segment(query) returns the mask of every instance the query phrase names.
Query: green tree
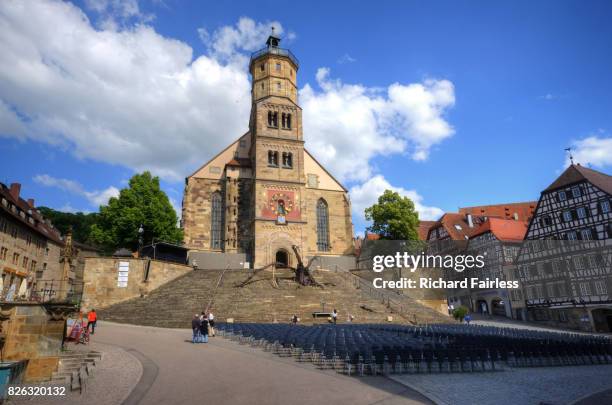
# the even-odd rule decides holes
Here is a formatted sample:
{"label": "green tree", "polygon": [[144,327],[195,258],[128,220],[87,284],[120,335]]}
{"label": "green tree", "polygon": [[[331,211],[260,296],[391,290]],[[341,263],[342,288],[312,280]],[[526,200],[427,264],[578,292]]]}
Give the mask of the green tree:
{"label": "green tree", "polygon": [[96,213],[85,213],[81,212],[73,213],[59,211],[44,206],[36,208],[45,218],[49,219],[58,230],[65,236],[70,226],[73,230],[73,237],[76,241],[87,244],[91,244],[92,243],[89,238],[91,228],[96,221],[98,214]]}
{"label": "green tree", "polygon": [[418,240],[418,233],[419,219],[418,214],[415,210],[414,203],[407,197],[402,197],[398,193],[391,190],[387,190],[378,198],[378,202],[365,210],[365,216],[367,220],[372,221],[372,225],[366,229],[369,231],[380,235],[381,239],[392,240]]}
{"label": "green tree", "polygon": [[144,229],[143,240],[145,244],[151,243],[152,239],[176,243],[180,243],[182,239],[182,231],[178,226],[178,218],[166,194],[160,189],[159,178],[152,176],[150,172],[146,171],[141,174],[136,174],[130,179],[128,187],[121,190],[119,196],[111,198],[106,206],[101,206],[97,223],[92,226],[90,236],[91,240],[108,252],[124,247],[136,250],[138,246],[138,230],[142,223]]}

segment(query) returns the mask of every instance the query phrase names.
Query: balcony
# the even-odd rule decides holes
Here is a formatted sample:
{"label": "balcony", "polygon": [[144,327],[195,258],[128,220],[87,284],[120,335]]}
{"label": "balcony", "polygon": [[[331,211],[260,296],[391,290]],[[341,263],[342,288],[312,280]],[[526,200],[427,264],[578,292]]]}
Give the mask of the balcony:
{"label": "balcony", "polygon": [[276,47],[266,47],[255,52],[251,54],[250,65],[254,62],[253,61],[265,55],[269,54],[283,56],[288,58],[295,64],[297,69],[299,66],[299,61],[295,56],[290,50]]}

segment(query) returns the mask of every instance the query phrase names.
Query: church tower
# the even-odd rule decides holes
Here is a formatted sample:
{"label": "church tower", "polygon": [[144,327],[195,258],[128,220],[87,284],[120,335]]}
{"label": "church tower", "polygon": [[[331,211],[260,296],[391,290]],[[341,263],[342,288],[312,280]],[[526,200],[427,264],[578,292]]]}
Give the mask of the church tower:
{"label": "church tower", "polygon": [[302,110],[298,103],[297,77],[299,62],[289,49],[280,48],[280,38],[272,32],[263,48],[251,55],[249,69],[252,80],[249,130],[187,178],[183,202],[183,224],[185,245],[189,247],[192,260],[197,259],[198,265],[206,267],[247,265],[258,268],[271,264],[297,266],[294,245],[304,260],[317,255],[327,263],[339,263],[353,252],[351,210],[347,190],[305,150],[302,126]]}
{"label": "church tower", "polygon": [[302,132],[302,111],[298,104],[297,74],[299,66],[297,58],[287,49],[279,48],[280,40],[273,32],[266,42],[266,47],[253,54],[249,65],[252,78],[252,108],[249,128],[252,136],[251,155],[254,171],[253,187],[256,197],[253,233],[255,237],[253,249],[261,264],[278,261],[289,264],[292,253],[292,246],[297,245],[301,250],[304,220],[302,216],[305,184],[304,165],[304,144]]}

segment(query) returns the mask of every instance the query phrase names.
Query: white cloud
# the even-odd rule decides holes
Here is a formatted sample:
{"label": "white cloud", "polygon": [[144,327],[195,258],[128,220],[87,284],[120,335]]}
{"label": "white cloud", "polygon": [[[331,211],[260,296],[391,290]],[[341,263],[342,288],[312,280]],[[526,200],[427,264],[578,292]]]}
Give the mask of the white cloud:
{"label": "white cloud", "polygon": [[337,63],[341,64],[350,63],[356,62],[356,59],[352,57],[347,53],[346,53],[340,57],[337,61]]}
{"label": "white cloud", "polygon": [[320,68],[317,73],[317,82],[322,91],[317,91],[307,84],[300,93],[304,113],[303,126],[308,148],[337,176],[342,180],[355,180],[362,181],[368,179],[373,172],[369,161],[376,156],[409,152],[414,160],[426,160],[433,146],[453,135],[454,130],[444,118],[445,111],[454,105],[455,100],[453,83],[446,80],[426,80],[421,83],[415,83],[406,85],[395,83],[384,89],[370,88],[360,85],[345,84],[338,79],[332,80],[329,76],[329,68]]}
{"label": "white cloud", "polygon": [[262,23],[258,23],[251,19],[246,17],[241,17],[235,26],[224,26],[215,31],[211,36],[205,28],[198,28],[199,37],[210,50],[212,54],[222,59],[231,59],[238,56],[244,56],[239,53],[242,51],[252,52],[262,48],[273,27],[276,35],[282,35],[284,30],[281,23],[274,21]]}
{"label": "white cloud", "polygon": [[69,3],[41,0],[37,1],[0,1],[0,103],[1,129],[4,136],[24,137],[70,149],[76,156],[126,166],[136,171],[149,170],[169,180],[178,181],[194,168],[211,157],[247,129],[250,104],[249,80],[246,66],[233,62],[224,63],[204,55],[193,60],[191,47],[182,42],[162,36],[149,26],[141,24],[120,31],[96,30],[80,9]]}
{"label": "white cloud", "polygon": [[[572,145],[572,154],[574,158],[574,162],[584,165],[592,165],[600,167],[612,166],[612,137],[599,136],[593,135],[581,140],[575,141]],[[569,157],[566,160],[566,166],[570,164]]]}
{"label": "white cloud", "polygon": [[377,202],[378,198],[386,190],[392,190],[397,192],[401,195],[410,198],[413,202],[421,220],[437,220],[443,214],[443,210],[437,207],[424,205],[423,201],[423,197],[414,190],[408,190],[401,187],[394,187],[381,175],[376,175],[360,185],[353,186],[350,190],[351,201],[354,216],[362,224],[366,222],[364,213],[365,209]]}
{"label": "white cloud", "polygon": [[[49,0],[15,1],[0,1],[0,135],[43,142],[71,151],[75,156],[128,167],[135,171],[149,170],[168,181],[178,181],[247,130],[250,105],[250,85],[247,67],[248,53],[262,46],[273,25],[289,41],[296,36],[276,21],[258,23],[244,16],[233,26],[224,26],[210,33],[203,28],[198,31],[210,52],[194,58],[192,48],[185,43],[159,34],[144,21],[133,22],[143,13],[136,5],[115,0],[89,1],[88,5],[99,13],[129,20],[117,26],[94,27],[85,14],[73,4]],[[307,85],[300,92],[304,115],[304,129],[308,149],[342,181],[366,181],[372,174],[371,159],[377,156],[408,153],[416,160],[425,160],[432,148],[455,132],[443,116],[455,101],[453,84],[446,80],[426,80],[421,83],[405,84],[395,83],[381,89],[349,84],[330,79],[328,69],[322,68],[317,73],[318,89]]]}
{"label": "white cloud", "polygon": [[119,194],[119,189],[113,186],[111,186],[103,190],[91,191],[85,190],[81,184],[75,181],[67,179],[53,177],[47,174],[40,175],[36,175],[33,179],[35,182],[44,186],[57,188],[69,192],[69,193],[81,196],[87,199],[91,205],[97,208],[102,205],[106,205],[111,197],[117,197]]}

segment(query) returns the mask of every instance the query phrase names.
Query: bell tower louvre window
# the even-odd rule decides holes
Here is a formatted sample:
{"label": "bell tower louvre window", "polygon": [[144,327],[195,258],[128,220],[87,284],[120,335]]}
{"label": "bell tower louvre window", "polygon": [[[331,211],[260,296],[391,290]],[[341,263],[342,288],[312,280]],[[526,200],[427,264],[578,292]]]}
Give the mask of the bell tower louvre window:
{"label": "bell tower louvre window", "polygon": [[292,168],[293,166],[292,157],[292,153],[290,152],[283,152],[282,157],[283,168]]}
{"label": "bell tower louvre window", "polygon": [[272,111],[268,111],[268,126],[271,127],[278,127],[278,112]]}
{"label": "bell tower louvre window", "polygon": [[272,150],[268,151],[268,165],[274,167],[278,167],[278,152],[276,151],[270,151]]}

